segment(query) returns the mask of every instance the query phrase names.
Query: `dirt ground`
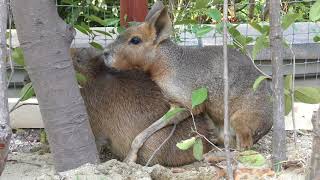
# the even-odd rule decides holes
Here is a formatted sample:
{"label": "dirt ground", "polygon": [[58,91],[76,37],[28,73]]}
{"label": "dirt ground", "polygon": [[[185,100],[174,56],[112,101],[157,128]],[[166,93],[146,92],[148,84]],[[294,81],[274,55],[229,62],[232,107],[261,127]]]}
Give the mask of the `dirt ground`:
{"label": "dirt ground", "polygon": [[[171,168],[167,168],[157,165],[150,167],[146,167],[136,164],[126,164],[113,159],[99,165],[95,165],[87,164],[74,170],[68,171],[57,175],[54,170],[52,158],[50,153],[44,153],[39,138],[40,130],[36,129],[28,129],[15,132],[10,149],[11,150],[5,170],[0,180],[41,179],[75,179],[79,180],[84,179],[95,179],[99,180],[106,179],[166,179],[201,179],[223,179],[224,174],[225,162],[223,161],[217,163],[210,159],[210,154],[207,154],[205,160],[181,167]],[[276,174],[269,169],[270,165],[271,149],[271,139],[272,131],[257,143],[253,149],[261,153],[267,160],[265,167],[255,168],[250,168],[246,167],[239,162],[235,162],[237,169],[235,172],[238,178],[245,179],[304,179],[308,166],[311,152],[312,140],[312,134],[308,131],[299,131],[297,138],[297,148],[295,148],[292,131],[287,131],[287,144],[288,160],[286,170],[280,174]]]}

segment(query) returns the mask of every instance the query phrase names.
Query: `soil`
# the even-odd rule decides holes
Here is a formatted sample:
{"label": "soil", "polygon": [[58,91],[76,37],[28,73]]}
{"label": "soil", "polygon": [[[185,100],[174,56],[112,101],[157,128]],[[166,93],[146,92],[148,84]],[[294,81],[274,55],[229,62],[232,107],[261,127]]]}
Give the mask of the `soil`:
{"label": "soil", "polygon": [[[107,152],[105,157],[107,161],[98,165],[87,164],[73,170],[57,174],[54,169],[52,158],[46,147],[40,143],[40,129],[28,129],[26,130],[20,130],[16,131],[13,137],[7,164],[1,179],[6,180],[35,179],[39,180],[46,179],[97,179],[113,179],[117,180],[124,179],[180,179],[204,179],[224,179],[225,171],[225,161],[221,160],[213,159],[211,155],[213,154],[217,155],[220,152],[211,152],[205,155],[203,161],[196,162],[192,164],[180,167],[171,168],[158,165],[151,167],[145,167],[134,163],[130,164],[123,163],[115,159]],[[288,161],[284,163],[286,170],[277,174],[270,170],[271,146],[272,132],[261,139],[252,149],[257,151],[263,155],[268,161],[264,166],[259,168],[247,167],[238,162],[234,162],[235,172],[235,176],[242,179],[305,179],[305,175],[307,171],[311,153],[312,139],[312,135],[310,131],[299,131],[297,135],[297,143],[295,148],[292,131],[287,131],[287,149]]]}

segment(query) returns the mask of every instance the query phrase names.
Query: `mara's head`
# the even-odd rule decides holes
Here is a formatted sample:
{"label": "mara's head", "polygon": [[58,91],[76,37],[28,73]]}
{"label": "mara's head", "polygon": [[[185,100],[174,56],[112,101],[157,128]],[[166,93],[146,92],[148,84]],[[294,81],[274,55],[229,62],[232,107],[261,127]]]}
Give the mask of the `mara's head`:
{"label": "mara's head", "polygon": [[167,39],[171,38],[170,37],[172,25],[167,9],[161,1],[157,1],[152,7],[145,19],[146,21],[137,26],[129,27],[126,31],[119,35],[115,41],[108,46],[104,52],[105,58],[105,64],[110,67],[113,67],[117,69],[124,70],[136,68],[147,70],[159,57],[158,51],[160,43]]}

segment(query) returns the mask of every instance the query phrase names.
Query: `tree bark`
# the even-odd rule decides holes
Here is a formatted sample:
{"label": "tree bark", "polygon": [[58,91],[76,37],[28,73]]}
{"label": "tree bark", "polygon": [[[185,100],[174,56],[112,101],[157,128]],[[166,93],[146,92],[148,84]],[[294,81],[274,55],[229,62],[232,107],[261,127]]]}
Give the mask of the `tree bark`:
{"label": "tree bark", "polygon": [[72,65],[69,49],[74,35],[74,30],[69,26],[59,17],[54,1],[50,0],[30,0],[26,1],[20,0],[13,0],[13,7],[14,19],[17,30],[19,42],[24,51],[26,66],[29,75],[39,102],[40,110],[43,119],[55,165],[56,170],[60,172],[81,166],[86,163],[98,163],[98,155],[93,134],[91,130],[83,99],[81,97],[80,92],[75,77],[75,72]]}
{"label": "tree bark", "polygon": [[272,149],[272,158],[274,166],[273,167],[277,172],[281,166],[279,162],[286,160],[286,136],[284,120],[284,99],[283,76],[283,68],[282,70],[283,62],[283,50],[282,31],[280,21],[280,0],[270,0],[270,43],[271,51],[272,73],[272,78],[273,100],[273,126]]}
{"label": "tree bark", "polygon": [[230,152],[230,146],[229,148],[230,142],[230,129],[229,108],[229,101],[228,103],[229,97],[229,83],[228,54],[227,44],[228,40],[227,38],[228,34],[227,26],[228,20],[228,0],[224,0],[223,9],[223,50],[224,68],[223,73],[224,71],[223,77],[224,81],[224,145],[226,154],[227,168],[227,179],[232,180],[234,179],[233,175],[233,171]]}
{"label": "tree bark", "polygon": [[252,20],[254,16],[255,2],[255,0],[249,0],[249,5],[248,16],[249,20]]}
{"label": "tree bark", "polygon": [[308,179],[312,180],[320,177],[320,106],[318,110],[316,113],[315,112],[312,119],[313,129],[313,135],[314,133],[313,142],[312,150],[311,161],[310,170]]}
{"label": "tree bark", "polygon": [[6,163],[7,157],[9,150],[9,145],[12,133],[9,124],[9,111],[8,107],[7,88],[6,77],[7,79],[6,72],[6,37],[5,37],[7,26],[7,1],[5,0],[0,0],[0,175],[1,175],[4,169]]}

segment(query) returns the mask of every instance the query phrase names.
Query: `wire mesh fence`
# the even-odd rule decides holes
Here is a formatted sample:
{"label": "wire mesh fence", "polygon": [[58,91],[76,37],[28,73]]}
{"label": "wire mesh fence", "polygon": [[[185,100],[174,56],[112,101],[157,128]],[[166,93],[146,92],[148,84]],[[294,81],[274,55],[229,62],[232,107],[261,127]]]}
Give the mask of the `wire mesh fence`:
{"label": "wire mesh fence", "polygon": [[[320,44],[315,41],[320,32],[320,23],[312,22],[309,19],[309,14],[310,8],[315,2],[314,0],[302,1],[292,1],[282,1],[282,12],[283,16],[290,14],[298,14],[298,18],[294,18],[295,22],[282,33],[287,45],[284,50],[284,74],[292,74],[293,66],[293,58],[295,58],[296,73],[297,86],[320,86],[319,76],[320,70]],[[109,43],[113,41],[117,34],[123,30],[120,26],[120,1],[110,1],[106,0],[102,1],[62,0],[56,0],[56,4],[59,14],[67,23],[71,24],[77,29],[77,33],[73,42],[72,47],[77,48],[91,47],[100,48],[106,47]],[[222,2],[209,0],[203,2],[206,4],[197,4],[198,1],[191,0],[189,1],[184,0],[174,1],[164,1],[168,6],[172,15],[175,29],[173,38],[181,45],[188,46],[197,46],[222,45],[222,34],[218,22],[211,17],[207,15],[209,10],[216,9],[222,13]],[[243,36],[253,40],[246,44],[246,52],[251,56],[257,38],[262,34],[249,23],[254,22],[258,22],[267,25],[268,0],[266,1],[231,1],[229,5],[229,20]],[[24,68],[15,63],[15,72],[10,84],[9,97],[17,97],[19,91],[24,85],[23,81],[25,77]],[[264,48],[254,59],[255,64],[264,72],[269,75],[271,74],[270,52],[268,48]],[[16,47],[19,45],[15,31],[12,31],[12,46]],[[229,34],[229,45],[235,44],[235,38]],[[153,0],[149,0],[149,8],[153,4]],[[199,35],[199,31],[209,31]],[[203,6],[196,9],[195,6]],[[10,72],[9,66],[7,71]]]}

